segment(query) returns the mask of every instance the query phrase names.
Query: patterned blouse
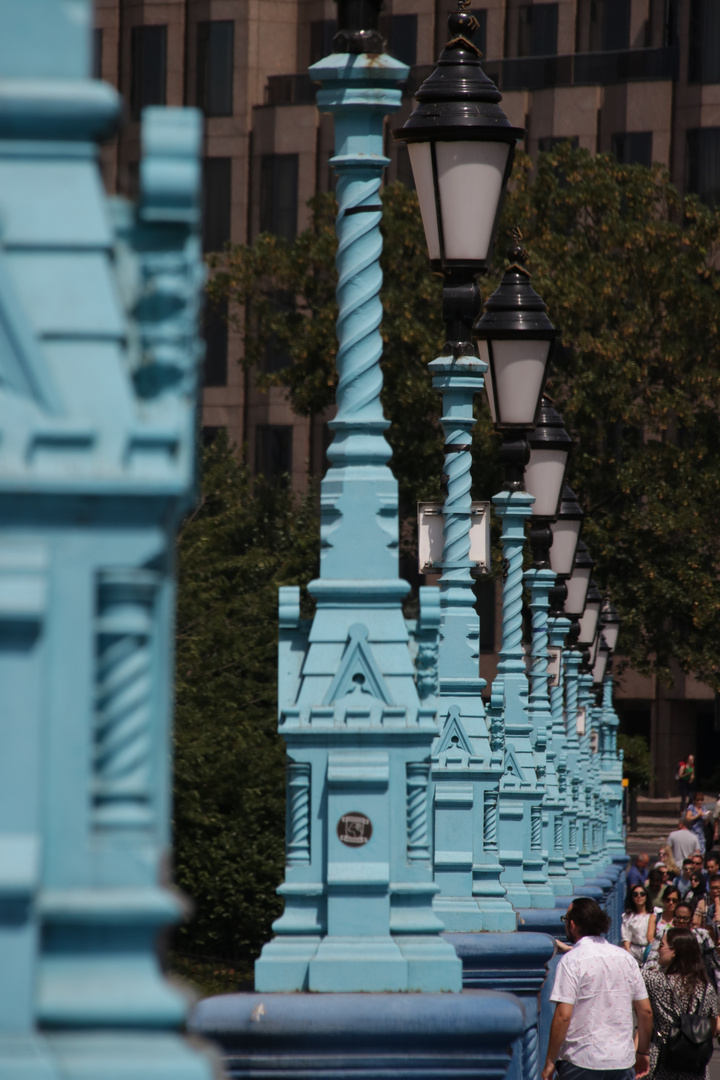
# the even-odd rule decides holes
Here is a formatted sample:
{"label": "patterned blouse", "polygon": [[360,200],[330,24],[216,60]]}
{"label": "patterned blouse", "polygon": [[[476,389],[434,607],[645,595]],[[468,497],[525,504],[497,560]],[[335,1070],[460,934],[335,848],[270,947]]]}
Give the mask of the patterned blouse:
{"label": "patterned blouse", "polygon": [[[643,973],[653,1014],[654,1028],[650,1049],[650,1077],[656,1080],[699,1080],[699,1073],[686,1073],[668,1069],[658,1064],[659,1050],[666,1040],[672,1024],[676,1022],[679,1014],[678,1003],[682,1006],[682,1011],[695,1012],[702,1016],[716,1017],[718,1013],[718,1000],[715,990],[709,983],[695,986],[692,996],[689,1001],[680,976],[667,976],[662,969],[656,967],[648,969],[643,969]],[[706,1067],[704,1080],[708,1080],[709,1073]],[[702,1000],[702,1009],[698,1008]]]}

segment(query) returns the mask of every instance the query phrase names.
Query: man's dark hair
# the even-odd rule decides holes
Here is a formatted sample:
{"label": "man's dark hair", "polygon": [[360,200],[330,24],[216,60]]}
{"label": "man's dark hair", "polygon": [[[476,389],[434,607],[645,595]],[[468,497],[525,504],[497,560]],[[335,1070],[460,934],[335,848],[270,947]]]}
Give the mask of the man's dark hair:
{"label": "man's dark hair", "polygon": [[607,914],[593,898],[579,897],[570,904],[568,915],[578,928],[581,936],[598,936],[606,934],[610,927],[610,919]]}
{"label": "man's dark hair", "polygon": [[690,997],[695,986],[699,984],[707,984],[709,980],[703,962],[699,944],[691,930],[679,927],[669,929],[664,937],[667,943],[674,951],[675,955],[666,970],[666,975],[677,975],[681,977],[686,991]]}

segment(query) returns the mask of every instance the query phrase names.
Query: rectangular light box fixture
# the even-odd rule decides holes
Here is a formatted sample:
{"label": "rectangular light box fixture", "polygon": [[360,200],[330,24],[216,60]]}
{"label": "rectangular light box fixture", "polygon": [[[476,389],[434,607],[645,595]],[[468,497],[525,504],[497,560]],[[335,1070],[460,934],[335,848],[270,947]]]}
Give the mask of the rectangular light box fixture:
{"label": "rectangular light box fixture", "polygon": [[[418,560],[419,572],[423,574],[440,573],[442,569],[444,536],[443,531],[444,524],[443,507],[437,504],[425,503],[418,503]],[[472,502],[471,507],[470,546],[469,558],[472,564],[472,572],[478,574],[489,574],[491,565],[490,520],[490,502]]]}

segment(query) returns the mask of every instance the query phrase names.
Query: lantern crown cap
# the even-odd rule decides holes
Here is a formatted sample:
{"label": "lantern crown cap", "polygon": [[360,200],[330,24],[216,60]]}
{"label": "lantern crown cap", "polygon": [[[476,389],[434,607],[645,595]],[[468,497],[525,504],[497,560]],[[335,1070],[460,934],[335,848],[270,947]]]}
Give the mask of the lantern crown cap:
{"label": "lantern crown cap", "polygon": [[361,3],[350,3],[346,0],[336,0],[338,11],[338,31],[333,40],[333,52],[338,53],[361,54],[365,53],[378,55],[385,52],[386,44],[378,28],[379,16],[384,0],[361,0]]}
{"label": "lantern crown cap", "polygon": [[565,449],[570,450],[572,446],[572,439],[565,429],[562,418],[555,408],[551,398],[547,395],[543,395],[541,402],[537,423],[535,428],[528,438],[531,448]]}
{"label": "lantern crown cap", "polygon": [[508,257],[513,260],[507,267],[499,285],[485,303],[485,312],[474,326],[475,333],[482,338],[521,332],[536,338],[553,339],[556,335],[555,328],[547,316],[546,304],[530,283],[530,275],[524,264],[527,254],[520,244],[518,230],[514,244],[508,249]]}

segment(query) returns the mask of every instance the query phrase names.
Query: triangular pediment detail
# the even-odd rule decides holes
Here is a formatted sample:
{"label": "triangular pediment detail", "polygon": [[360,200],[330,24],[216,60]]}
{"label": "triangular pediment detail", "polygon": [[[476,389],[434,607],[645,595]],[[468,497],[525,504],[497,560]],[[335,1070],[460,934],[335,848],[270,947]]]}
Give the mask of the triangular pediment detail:
{"label": "triangular pediment detail", "polygon": [[60,412],[51,379],[38,343],[30,328],[30,324],[23,310],[8,272],[7,259],[0,248],[0,387],[31,400],[44,411],[56,414]]}
{"label": "triangular pediment detail", "polygon": [[525,783],[526,779],[525,775],[519,763],[512,747],[507,747],[505,753],[505,780],[509,780],[516,781],[520,783]]}
{"label": "triangular pediment detail", "polygon": [[340,698],[344,697],[352,692],[369,695],[391,706],[393,701],[367,639],[368,631],[366,625],[358,623],[350,627],[346,648],[339,667],[322,705],[328,706]]}
{"label": "triangular pediment detail", "polygon": [[467,734],[462,723],[459,706],[455,705],[450,707],[442,733],[435,754],[439,755],[449,750],[461,750],[471,757],[473,752]]}

